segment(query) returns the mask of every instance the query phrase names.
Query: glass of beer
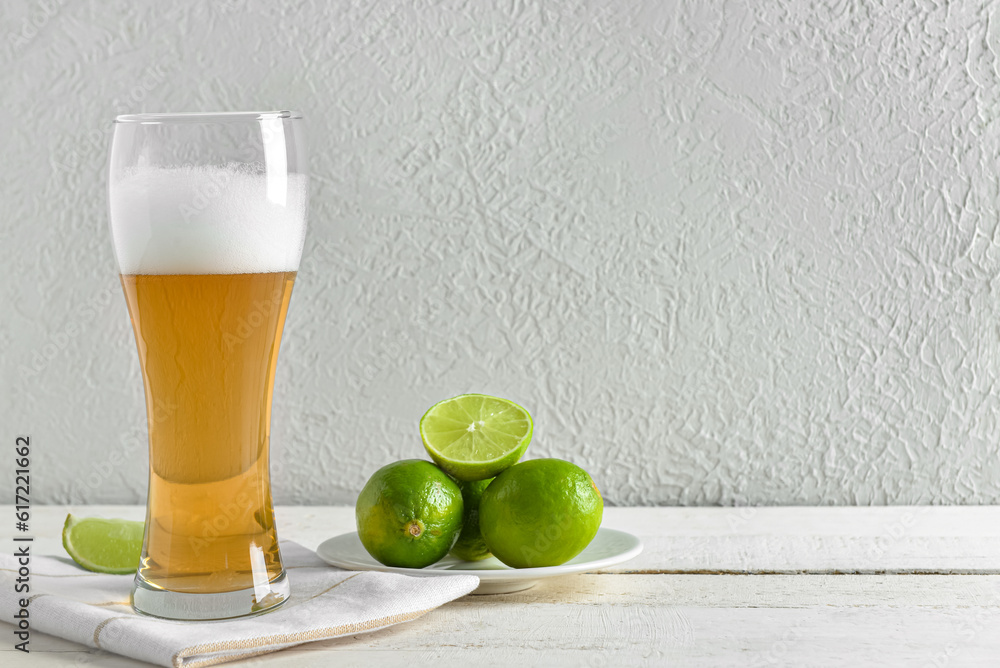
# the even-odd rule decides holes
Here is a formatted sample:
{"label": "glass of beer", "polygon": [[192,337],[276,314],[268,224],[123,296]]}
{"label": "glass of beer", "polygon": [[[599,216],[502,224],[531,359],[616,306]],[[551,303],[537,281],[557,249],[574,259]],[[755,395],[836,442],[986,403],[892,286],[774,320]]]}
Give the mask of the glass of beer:
{"label": "glass of beer", "polygon": [[268,112],[122,115],[115,119],[109,162],[110,224],[116,258],[137,347],[145,392],[150,464],[144,542],[131,600],[137,612],[165,618],[195,620],[228,618],[265,612],[282,604],[290,593],[281,559],[273,514],[269,469],[269,439],[273,384],[282,330],[304,242],[308,200],[307,155],[301,115],[287,111]]}

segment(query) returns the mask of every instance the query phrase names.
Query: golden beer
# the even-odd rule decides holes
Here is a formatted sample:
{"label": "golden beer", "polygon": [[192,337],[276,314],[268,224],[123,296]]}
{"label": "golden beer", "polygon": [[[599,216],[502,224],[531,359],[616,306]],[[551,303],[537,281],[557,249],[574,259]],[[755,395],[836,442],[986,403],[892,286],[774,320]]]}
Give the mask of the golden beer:
{"label": "golden beer", "polygon": [[146,537],[139,574],[149,585],[176,592],[228,592],[263,586],[283,573],[273,519],[268,467],[271,401],[279,344],[296,272],[249,274],[121,275],[145,386],[150,449],[150,481]]}
{"label": "golden beer", "polygon": [[274,521],[269,470],[270,421],[274,379],[282,331],[305,239],[309,193],[307,147],[300,114],[288,111],[124,115],[116,118],[108,166],[109,225],[117,264],[137,347],[144,386],[149,440],[149,482],[143,546],[130,598],[136,612],[172,619],[209,620],[259,614],[280,606],[290,595]]}

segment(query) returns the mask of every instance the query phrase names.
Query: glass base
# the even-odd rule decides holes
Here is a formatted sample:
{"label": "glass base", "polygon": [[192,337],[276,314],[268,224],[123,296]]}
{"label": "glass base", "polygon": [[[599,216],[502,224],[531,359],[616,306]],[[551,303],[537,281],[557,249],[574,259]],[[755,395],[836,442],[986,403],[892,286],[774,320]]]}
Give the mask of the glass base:
{"label": "glass base", "polygon": [[193,594],[170,591],[155,586],[136,574],[131,599],[133,609],[140,614],[175,620],[215,620],[258,615],[274,610],[283,604],[290,596],[290,588],[284,571],[265,585],[230,592]]}

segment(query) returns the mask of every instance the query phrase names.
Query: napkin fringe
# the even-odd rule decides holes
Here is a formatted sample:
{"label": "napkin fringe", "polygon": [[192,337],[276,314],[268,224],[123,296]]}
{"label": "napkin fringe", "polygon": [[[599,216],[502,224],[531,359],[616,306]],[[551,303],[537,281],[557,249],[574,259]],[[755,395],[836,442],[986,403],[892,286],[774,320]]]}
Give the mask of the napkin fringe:
{"label": "napkin fringe", "polygon": [[185,658],[207,653],[229,652],[250,649],[257,649],[263,645],[269,647],[258,652],[240,653],[238,658],[245,658],[275,651],[275,644],[284,648],[312,641],[328,639],[383,628],[400,623],[413,620],[435,609],[435,606],[420,611],[396,614],[364,621],[291,634],[282,634],[242,640],[211,643],[185,648],[171,657],[172,664],[177,668],[200,668],[230,661],[236,658],[231,654],[227,654],[186,662]]}

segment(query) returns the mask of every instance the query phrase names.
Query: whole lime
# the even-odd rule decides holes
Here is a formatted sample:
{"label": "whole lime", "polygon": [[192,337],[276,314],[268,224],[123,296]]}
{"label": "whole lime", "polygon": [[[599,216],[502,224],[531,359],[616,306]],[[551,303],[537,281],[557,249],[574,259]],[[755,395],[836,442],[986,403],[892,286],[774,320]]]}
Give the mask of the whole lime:
{"label": "whole lime", "polygon": [[412,568],[422,568],[438,561],[448,553],[461,531],[463,511],[462,493],[457,484],[435,465],[426,461],[413,459],[399,461],[381,468],[372,475],[360,493],[356,503],[356,519],[358,534],[363,545],[372,557],[388,566]]}
{"label": "whole lime", "polygon": [[484,559],[491,555],[480,530],[479,519],[479,507],[482,494],[493,479],[466,482],[459,482],[459,486],[462,492],[464,509],[463,518],[463,527],[458,539],[449,553],[456,558],[468,561],[476,561]]}
{"label": "whole lime", "polygon": [[601,523],[603,512],[603,500],[591,476],[579,466],[560,459],[537,459],[516,464],[498,475],[482,494],[479,511],[480,528],[489,550],[504,564],[516,568],[555,566],[572,559],[592,541]]}

